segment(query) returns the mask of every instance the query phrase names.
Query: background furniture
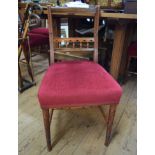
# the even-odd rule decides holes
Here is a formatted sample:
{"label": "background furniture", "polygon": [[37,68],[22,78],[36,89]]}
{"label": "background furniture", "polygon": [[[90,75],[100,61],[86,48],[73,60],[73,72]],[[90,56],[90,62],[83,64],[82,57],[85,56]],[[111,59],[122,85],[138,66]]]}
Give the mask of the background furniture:
{"label": "background furniture", "polygon": [[123,8],[123,4],[124,0],[86,0],[90,3],[88,4],[97,4],[101,6],[101,8],[113,10],[111,9],[122,9]]}
{"label": "background furniture", "polygon": [[[19,92],[22,92],[27,89],[33,86],[34,84],[35,86],[35,81],[34,79],[32,65],[31,56],[31,52],[29,44],[29,39],[28,37],[26,38],[21,38],[17,39],[19,40],[19,51],[20,49],[24,52],[19,53],[18,58],[18,88]],[[28,74],[30,78],[30,80],[25,78],[22,73],[21,64],[25,64],[27,67]],[[24,45],[22,44],[24,44],[27,43],[28,45],[28,49],[26,50],[24,49]],[[21,55],[23,56],[21,59]]]}
{"label": "background furniture", "polygon": [[[127,54],[127,48],[125,47],[129,45],[125,43],[128,42],[130,36],[132,32],[130,29],[130,26],[128,26],[128,22],[129,24],[136,21],[137,19],[137,15],[135,14],[117,13],[112,13],[104,12],[102,9],[100,12],[100,18],[103,19],[116,19],[117,21],[115,25],[114,40],[112,54],[110,69],[110,72],[113,77],[118,80],[121,67],[122,66],[124,66],[122,62],[124,59],[123,54],[124,56],[126,52]],[[53,20],[56,30],[55,28],[54,35],[57,36],[60,32],[60,21],[57,17],[63,16],[63,8],[54,8],[53,6],[52,10],[53,14],[55,17]],[[26,5],[25,3],[19,3],[19,12],[23,13]],[[81,18],[82,16],[91,17],[92,15],[93,14],[89,13],[86,15],[84,15],[82,9],[79,9],[80,13],[78,14]],[[47,8],[45,4],[43,4],[43,10],[44,18],[47,18]],[[71,14],[73,15],[75,14],[74,9],[68,8],[67,10],[73,13]],[[119,47],[116,46],[119,45]],[[42,5],[41,3],[40,5]]]}
{"label": "background furniture", "polygon": [[[29,38],[27,37],[28,27],[29,29],[30,20],[32,13],[31,15],[29,11],[30,9],[30,5],[28,4],[27,3],[26,8],[25,15],[22,21],[21,22],[21,27],[18,28],[19,38],[18,39],[18,88],[20,92],[22,92],[27,89],[36,84],[35,83],[35,82],[33,74],[31,59],[31,52],[29,42]],[[28,73],[31,79],[31,81],[25,79],[22,75],[22,73],[20,65],[21,63],[25,63],[27,67]],[[24,58],[21,59],[21,58],[22,54]]]}
{"label": "background furniture", "polygon": [[[84,14],[91,13],[94,18],[94,36],[91,38],[61,38],[55,37],[53,32],[54,27],[53,22],[53,13],[51,8],[49,5],[48,10],[48,20],[50,43],[50,49],[51,65],[47,71],[42,81],[38,94],[40,105],[42,109],[47,143],[47,146],[49,151],[52,149],[50,132],[50,124],[52,119],[53,109],[70,108],[75,108],[93,106],[98,106],[104,117],[107,124],[107,128],[106,135],[105,145],[108,146],[110,142],[111,136],[112,126],[114,118],[117,105],[119,102],[122,93],[122,89],[117,83],[101,66],[97,64],[98,60],[98,41],[99,19],[99,5],[94,9],[84,9],[83,12]],[[78,52],[83,51],[87,51],[92,52],[94,62],[83,60],[69,61],[65,61],[54,63],[54,54],[64,54],[64,52],[72,51]],[[100,105],[110,105],[108,117],[106,117]],[[78,15],[81,12],[76,8],[74,16]],[[72,13],[64,9],[66,15]],[[65,46],[61,46],[61,42],[65,42]],[[93,47],[90,47],[90,43],[93,43]],[[71,44],[71,47],[68,46]],[[49,111],[51,108],[51,112]]]}
{"label": "background furniture", "polygon": [[28,34],[28,35],[30,39],[30,46],[32,50],[33,56],[36,55],[44,54],[47,55],[49,62],[50,65],[49,47],[49,35],[48,28],[44,28],[40,27],[39,28],[35,28],[29,31]]}
{"label": "background furniture", "polygon": [[[43,19],[41,18],[43,9],[41,8],[43,7],[38,4],[34,3],[28,3],[30,9],[31,7],[32,11],[30,19],[30,22],[27,34],[27,36],[29,36],[30,45],[32,53],[32,56],[43,54],[46,54],[48,57],[49,60],[49,36],[48,29],[45,27],[41,27],[43,23],[42,22]],[[26,14],[19,12],[20,23],[21,22],[23,22],[25,20],[26,16]],[[33,13],[37,11],[38,15]],[[26,49],[28,49],[28,47],[26,44]],[[46,26],[45,24],[44,26]],[[20,9],[20,6],[19,7]],[[50,63],[50,60],[49,61]]]}
{"label": "background furniture", "polygon": [[128,55],[127,66],[127,70],[126,68],[127,72],[126,75],[127,73],[126,77],[127,75],[128,77],[128,73],[138,74],[134,71],[131,71],[129,70],[131,62],[132,59],[134,59],[132,58],[137,59],[137,42],[132,42],[129,47],[128,50]]}
{"label": "background furniture", "polygon": [[[40,11],[37,13],[41,14],[42,10],[42,8],[41,6],[37,4],[33,4],[27,3],[25,10],[25,13],[20,13],[19,11],[19,23],[18,28],[19,36],[18,59],[18,67],[19,87],[19,91],[22,92],[27,89],[31,87],[36,84],[34,78],[34,76],[32,66],[32,61],[31,57],[37,54],[44,54],[48,55],[49,62],[50,64],[49,49],[49,36],[48,29],[46,28],[38,28],[39,25],[40,27],[41,22],[40,17],[36,14],[34,14],[34,11]],[[30,77],[30,80],[26,79],[22,73],[23,72],[21,66],[21,62],[23,65],[23,63],[27,65],[27,70]]]}
{"label": "background furniture", "polygon": [[136,15],[137,11],[137,0],[125,0],[125,4],[124,11],[126,13],[135,13]]}

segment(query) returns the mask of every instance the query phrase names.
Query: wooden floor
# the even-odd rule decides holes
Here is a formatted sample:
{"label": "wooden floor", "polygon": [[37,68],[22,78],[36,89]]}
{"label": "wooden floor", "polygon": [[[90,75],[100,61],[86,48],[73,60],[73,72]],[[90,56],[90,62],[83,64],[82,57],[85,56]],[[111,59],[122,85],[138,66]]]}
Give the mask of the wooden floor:
{"label": "wooden floor", "polygon": [[[115,120],[113,132],[113,138],[109,147],[105,147],[104,144],[106,127],[102,116],[100,112],[97,108],[80,109],[72,110],[55,110],[54,113],[51,126],[51,134],[52,138],[53,150],[50,152],[47,151],[44,130],[41,110],[38,103],[37,93],[40,82],[48,65],[48,61],[41,56],[33,58],[35,74],[37,85],[27,90],[21,94],[19,94],[19,123],[19,155],[136,155],[137,153],[137,131],[137,104],[136,106],[137,98],[137,83],[136,78],[130,79],[123,87],[123,95],[121,99],[121,102],[118,107]],[[106,111],[107,107],[102,106]]]}

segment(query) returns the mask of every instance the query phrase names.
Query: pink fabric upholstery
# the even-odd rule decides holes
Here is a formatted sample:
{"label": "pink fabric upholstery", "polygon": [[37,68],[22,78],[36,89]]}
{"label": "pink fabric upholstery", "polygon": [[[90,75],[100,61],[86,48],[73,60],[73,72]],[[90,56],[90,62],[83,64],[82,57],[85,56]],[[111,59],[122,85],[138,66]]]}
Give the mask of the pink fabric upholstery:
{"label": "pink fabric upholstery", "polygon": [[122,90],[118,83],[99,65],[93,62],[87,61],[72,61],[68,62],[60,62],[56,63],[48,68],[47,72],[45,74],[40,87],[39,90],[38,95],[41,107],[46,108],[56,108],[73,106],[80,106],[99,105],[104,104],[119,103],[120,98],[122,93]]}
{"label": "pink fabric upholstery", "polygon": [[48,28],[35,28],[31,30],[30,33],[38,34],[45,35],[49,37],[49,32]]}
{"label": "pink fabric upholstery", "polygon": [[48,46],[49,42],[49,37],[44,35],[38,34],[28,33],[30,43],[30,47],[38,46],[47,44]]}

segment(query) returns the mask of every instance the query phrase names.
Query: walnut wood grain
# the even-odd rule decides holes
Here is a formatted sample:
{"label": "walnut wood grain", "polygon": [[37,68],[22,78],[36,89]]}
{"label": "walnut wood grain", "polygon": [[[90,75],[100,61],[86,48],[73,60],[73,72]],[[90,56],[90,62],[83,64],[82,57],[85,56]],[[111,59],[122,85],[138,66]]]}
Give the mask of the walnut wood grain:
{"label": "walnut wood grain", "polygon": [[100,11],[100,6],[98,5],[97,4],[96,9],[94,20],[94,41],[95,39],[94,44],[94,53],[93,58],[94,62],[98,63],[98,37],[99,25]]}
{"label": "walnut wood grain", "polygon": [[51,7],[48,6],[48,23],[49,35],[50,49],[50,62],[51,64],[54,63],[54,48],[53,35],[54,32],[53,31],[52,21],[53,22],[51,11]]}
{"label": "walnut wood grain", "polygon": [[111,138],[112,135],[111,135],[113,123],[115,115],[117,104],[112,104],[111,106],[110,104],[109,110],[109,114],[107,124],[106,137],[105,141],[105,145],[108,146],[110,142]]}
{"label": "walnut wood grain", "polygon": [[81,37],[76,37],[62,38],[56,38],[55,36],[54,41],[55,42],[63,42],[61,41],[70,42],[94,42],[94,38],[93,37],[89,38],[91,37],[83,38],[85,37],[79,38]]}
{"label": "walnut wood grain", "polygon": [[55,48],[55,52],[56,51],[66,52],[64,51],[68,52],[84,52],[88,51],[89,52],[93,52],[94,50],[94,48],[77,48],[73,47],[75,48]]}
{"label": "walnut wood grain", "polygon": [[[67,55],[67,54],[63,53],[62,54],[59,52],[64,51],[90,51],[94,50],[93,59],[96,62],[98,62],[98,35],[99,25],[100,7],[98,6],[96,6],[95,10],[96,10],[95,12],[91,11],[95,9],[80,9],[73,12],[76,13],[81,13],[81,11],[86,14],[92,12],[92,13],[94,16],[94,37],[88,38],[82,38],[76,37],[78,38],[73,37],[69,38],[62,38],[54,36],[55,29],[53,32],[53,28],[54,30],[56,26],[55,26],[53,21],[56,21],[54,20],[53,19],[53,12],[51,6],[48,6],[48,25],[49,29],[50,47],[50,52],[51,64],[54,63],[54,54],[56,50],[57,52],[57,54],[63,55]],[[63,8],[59,9],[63,12],[64,11],[66,11],[66,13],[72,13],[73,9],[71,8]],[[82,59],[81,58],[83,57],[77,56],[70,54],[69,53],[68,56],[78,58]],[[64,50],[63,47],[61,47],[61,43],[63,43],[64,41],[65,45]],[[89,44],[93,43],[94,45],[94,47],[92,48],[90,48],[91,45]],[[69,47],[68,43],[72,43],[72,45],[73,46]],[[86,43],[86,46],[83,45],[83,43]],[[77,43],[79,43],[79,45],[77,48]],[[76,15],[75,13],[74,15]],[[59,49],[60,47],[60,51]]]}
{"label": "walnut wood grain", "polygon": [[50,118],[49,109],[42,109],[43,117],[45,131],[47,144],[48,150],[49,151],[52,149],[51,142],[50,126]]}
{"label": "walnut wood grain", "polygon": [[123,52],[123,47],[125,38],[126,26],[125,24],[117,24],[115,29],[114,38],[113,48],[111,62],[110,72],[113,77],[117,80],[118,78],[120,67],[122,54]]}

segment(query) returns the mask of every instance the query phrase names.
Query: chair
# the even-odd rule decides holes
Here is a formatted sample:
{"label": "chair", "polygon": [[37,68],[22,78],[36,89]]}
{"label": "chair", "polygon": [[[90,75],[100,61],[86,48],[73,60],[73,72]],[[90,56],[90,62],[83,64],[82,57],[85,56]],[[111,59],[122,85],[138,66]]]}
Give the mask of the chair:
{"label": "chair", "polygon": [[[90,38],[58,38],[53,36],[53,29],[52,8],[48,5],[48,24],[49,28],[50,48],[51,64],[44,76],[39,89],[38,95],[40,106],[42,110],[46,137],[47,145],[49,151],[52,149],[50,131],[50,127],[52,116],[54,109],[75,108],[87,107],[92,106],[98,106],[106,121],[107,126],[105,144],[107,146],[109,145],[111,137],[112,126],[115,114],[116,108],[119,102],[122,92],[122,90],[118,83],[113,79],[111,75],[106,71],[98,64],[98,38],[99,20],[99,16],[100,8],[101,7],[97,6],[93,9],[75,9],[72,11],[68,12],[64,10],[66,16],[67,15],[78,16],[79,12],[83,11],[87,15],[91,14],[94,18],[94,37]],[[83,51],[92,52],[93,56],[93,61],[83,60],[79,60],[63,61],[54,63],[54,58],[55,54],[65,55],[70,51],[78,52]],[[101,108],[102,105],[110,105],[108,118],[106,117]],[[65,46],[60,43],[65,42]],[[93,47],[90,47],[90,43],[92,45],[93,42]]]}
{"label": "chair", "polygon": [[[31,15],[25,13],[24,15],[20,13],[19,14],[19,18],[22,24],[24,20],[25,17],[26,19],[26,15],[29,16],[30,16],[29,28],[27,34],[27,35],[29,38],[29,42],[33,56],[37,54],[46,54],[48,56],[49,62],[50,64],[49,53],[49,35],[48,28],[43,27],[39,27],[41,26],[41,19],[39,15],[42,15],[43,8],[38,4],[34,3],[29,3],[29,8],[27,9],[32,12]],[[27,51],[28,49],[28,43],[26,43],[25,48]],[[34,14],[33,12],[37,10],[38,12],[38,14]]]}
{"label": "chair", "polygon": [[[18,29],[18,75],[19,85],[18,87],[20,92],[22,92],[36,84],[35,83],[33,72],[31,58],[31,52],[29,44],[29,38],[27,36],[28,29],[30,22],[30,20],[33,14],[30,14],[29,9],[30,11],[30,5],[28,4],[27,3],[26,8],[25,15],[23,20],[19,21],[20,22],[18,26],[19,26]],[[27,70],[29,75],[31,79],[31,81],[27,80],[23,77],[20,64],[23,63],[27,65]],[[23,58],[20,57],[23,55]]]}
{"label": "chair", "polygon": [[[36,54],[46,54],[48,56],[49,64],[50,64],[49,48],[49,33],[48,28],[42,27],[37,27],[36,29],[36,27],[32,29],[28,32],[28,35],[30,39],[30,47],[32,48],[32,52]],[[39,48],[40,50],[37,49]]]}

